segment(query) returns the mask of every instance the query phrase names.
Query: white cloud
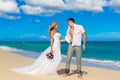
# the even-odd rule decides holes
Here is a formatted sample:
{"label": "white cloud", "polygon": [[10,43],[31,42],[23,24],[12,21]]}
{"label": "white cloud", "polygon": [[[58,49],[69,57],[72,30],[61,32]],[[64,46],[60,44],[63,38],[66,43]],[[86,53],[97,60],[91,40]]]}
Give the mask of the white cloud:
{"label": "white cloud", "polygon": [[33,20],[31,19],[28,21],[33,22],[39,23],[41,21],[39,19]]}
{"label": "white cloud", "polygon": [[35,33],[30,33],[32,34],[25,34],[17,37],[17,39],[29,39],[32,40],[30,39],[43,40],[48,40],[48,37],[44,35],[41,35],[41,36]]}
{"label": "white cloud", "polygon": [[30,34],[25,34],[17,36],[16,39],[16,40],[23,41],[37,41],[44,40],[48,40],[47,36],[43,35],[41,35],[34,33],[28,33]]}
{"label": "white cloud", "polygon": [[14,0],[0,0],[0,16],[1,18],[12,19],[18,19],[22,17],[18,16],[14,16],[10,15],[7,14],[11,13],[14,14],[12,13],[16,14],[20,13],[20,11],[17,5],[18,5],[16,1]]}
{"label": "white cloud", "polygon": [[25,38],[34,38],[32,37],[36,38],[34,37],[44,39],[48,39],[48,37],[44,35],[41,35],[41,36],[35,33],[31,33],[29,34],[25,34],[20,36],[19,38],[22,38],[20,39]]}
{"label": "white cloud", "polygon": [[103,12],[104,11],[103,7],[106,6],[107,2],[106,0],[64,0],[66,1],[68,10],[78,11],[82,11],[80,10],[85,11],[99,12]]}
{"label": "white cloud", "polygon": [[103,7],[106,6],[107,2],[106,0],[63,0],[65,1],[61,0],[25,0],[26,5],[22,5],[21,8],[24,12],[24,13],[32,15],[48,15],[46,16],[51,15],[49,16],[56,14],[54,13],[59,13],[63,11],[70,11],[68,10],[75,11],[87,11],[98,12],[102,12],[104,11]]}
{"label": "white cloud", "polygon": [[41,20],[36,19],[38,20],[36,20],[34,21],[39,23],[40,21]]}
{"label": "white cloud", "polygon": [[41,7],[49,9],[49,8],[52,9],[56,9],[54,8],[59,9],[66,7],[65,6],[64,1],[62,0],[25,0],[26,3],[33,6],[41,6]]}
{"label": "white cloud", "polygon": [[23,5],[20,7],[24,12],[25,13],[31,15],[45,15],[50,16],[55,14],[53,13],[59,12],[59,10],[54,10],[50,9],[46,10],[48,9],[44,10],[46,9],[39,6],[33,6],[27,5]]}
{"label": "white cloud", "polygon": [[34,15],[38,15],[42,13],[43,11],[44,10],[40,7],[36,7],[28,5],[22,5],[20,8],[25,12],[23,13]]}
{"label": "white cloud", "polygon": [[0,17],[3,18],[14,20],[15,19],[20,19],[22,17],[20,16],[11,16],[6,14],[0,13]]}
{"label": "white cloud", "polygon": [[109,32],[105,33],[102,33],[97,35],[97,37],[107,37],[116,38],[120,38],[120,32]]}
{"label": "white cloud", "polygon": [[113,10],[114,8],[115,12],[120,13],[120,0],[112,0],[108,3],[108,7],[109,5]]}
{"label": "white cloud", "polygon": [[39,35],[38,34],[32,33],[30,34],[25,34],[20,36],[19,38],[22,38],[20,39],[24,38],[28,38],[37,37],[38,39]]}
{"label": "white cloud", "polygon": [[92,41],[96,40],[94,41],[120,41],[120,32],[104,32],[106,33],[101,33],[94,35],[90,35],[88,36],[88,40]]}
{"label": "white cloud", "polygon": [[[38,16],[42,15],[47,16],[51,16],[55,14],[56,13],[62,13],[64,11],[72,11],[77,12],[75,11],[79,12],[81,11],[96,12],[104,12],[104,7],[106,6],[110,7],[116,11],[114,12],[120,13],[120,0],[21,0],[25,2],[24,6],[23,4],[18,6],[19,3],[16,2],[16,0],[0,0],[0,13],[5,15],[4,16],[3,18],[14,19],[18,19],[21,17],[17,16],[16,17],[7,15],[7,14],[12,13],[17,14],[15,13],[20,13],[20,8],[25,14],[34,15],[38,15]],[[2,17],[1,15],[0,17]]]}
{"label": "white cloud", "polygon": [[48,39],[48,37],[44,35],[42,35],[41,34],[40,39]]}
{"label": "white cloud", "polygon": [[18,7],[16,2],[14,1],[16,0],[0,0],[0,12],[5,13],[19,13],[20,11]]}
{"label": "white cloud", "polygon": [[27,5],[22,5],[21,8],[24,12],[24,13],[32,15],[40,15],[51,16],[55,14],[55,13],[59,13],[62,12],[63,8],[65,8],[65,4],[64,4],[63,0],[25,0],[26,4]]}

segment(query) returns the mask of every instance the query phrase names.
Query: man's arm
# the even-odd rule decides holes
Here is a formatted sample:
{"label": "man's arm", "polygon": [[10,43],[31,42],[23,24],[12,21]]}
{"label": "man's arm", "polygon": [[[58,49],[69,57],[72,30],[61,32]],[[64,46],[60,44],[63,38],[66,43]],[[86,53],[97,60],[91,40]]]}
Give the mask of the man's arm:
{"label": "man's arm", "polygon": [[85,31],[82,35],[83,35],[84,39],[83,46],[83,50],[85,50],[86,46],[87,36]]}
{"label": "man's arm", "polygon": [[62,39],[62,40],[59,41],[61,42],[66,42],[66,39]]}
{"label": "man's arm", "polygon": [[60,40],[60,42],[69,42],[69,38],[70,38],[69,34],[69,30],[68,28],[66,34],[65,39]]}

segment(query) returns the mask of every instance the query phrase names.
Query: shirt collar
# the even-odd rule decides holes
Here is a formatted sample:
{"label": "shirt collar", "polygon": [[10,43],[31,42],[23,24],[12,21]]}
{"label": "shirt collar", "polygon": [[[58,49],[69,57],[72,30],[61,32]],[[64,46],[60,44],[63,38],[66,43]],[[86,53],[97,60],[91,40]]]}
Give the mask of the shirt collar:
{"label": "shirt collar", "polygon": [[[74,27],[76,27],[77,24],[74,23]],[[68,26],[68,29],[70,29],[70,26]]]}

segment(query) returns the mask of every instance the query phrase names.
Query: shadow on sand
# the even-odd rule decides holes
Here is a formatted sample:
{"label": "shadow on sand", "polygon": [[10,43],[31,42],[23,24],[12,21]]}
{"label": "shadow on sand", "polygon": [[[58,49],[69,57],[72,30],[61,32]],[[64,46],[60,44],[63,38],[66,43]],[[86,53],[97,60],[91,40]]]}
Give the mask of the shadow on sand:
{"label": "shadow on sand", "polygon": [[[78,74],[78,71],[76,70],[71,70],[69,74],[69,76],[76,74]],[[56,72],[60,75],[61,75],[65,73],[65,69],[61,69]],[[86,75],[89,74],[85,71],[81,71],[81,77],[82,75]]]}

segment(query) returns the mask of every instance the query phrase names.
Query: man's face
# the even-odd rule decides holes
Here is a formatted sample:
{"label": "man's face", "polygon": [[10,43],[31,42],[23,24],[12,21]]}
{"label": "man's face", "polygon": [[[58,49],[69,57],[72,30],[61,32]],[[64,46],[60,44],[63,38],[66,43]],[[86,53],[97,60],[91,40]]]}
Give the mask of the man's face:
{"label": "man's face", "polygon": [[71,26],[75,26],[74,25],[73,21],[68,20],[68,26],[73,27]]}

